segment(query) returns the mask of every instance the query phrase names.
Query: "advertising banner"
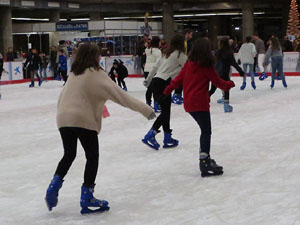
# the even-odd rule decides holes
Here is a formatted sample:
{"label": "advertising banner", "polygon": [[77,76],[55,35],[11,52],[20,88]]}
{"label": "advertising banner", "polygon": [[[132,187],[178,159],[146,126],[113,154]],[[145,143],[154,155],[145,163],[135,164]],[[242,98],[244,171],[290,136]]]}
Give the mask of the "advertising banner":
{"label": "advertising banner", "polygon": [[56,23],[56,31],[87,31],[89,30],[88,23],[83,21],[84,22],[60,22]]}

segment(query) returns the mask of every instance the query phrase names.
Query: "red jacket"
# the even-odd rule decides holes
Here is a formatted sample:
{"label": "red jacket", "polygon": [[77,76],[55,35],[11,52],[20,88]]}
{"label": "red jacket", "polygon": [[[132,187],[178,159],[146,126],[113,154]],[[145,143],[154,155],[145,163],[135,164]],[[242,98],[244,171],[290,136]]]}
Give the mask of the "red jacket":
{"label": "red jacket", "polygon": [[168,96],[173,90],[183,86],[184,100],[184,107],[186,112],[209,111],[210,105],[209,87],[210,81],[217,87],[223,90],[227,91],[234,87],[234,83],[231,81],[223,81],[217,73],[215,67],[202,67],[197,63],[191,61],[187,61],[178,76],[173,80],[172,80],[170,85],[166,87],[163,93]]}

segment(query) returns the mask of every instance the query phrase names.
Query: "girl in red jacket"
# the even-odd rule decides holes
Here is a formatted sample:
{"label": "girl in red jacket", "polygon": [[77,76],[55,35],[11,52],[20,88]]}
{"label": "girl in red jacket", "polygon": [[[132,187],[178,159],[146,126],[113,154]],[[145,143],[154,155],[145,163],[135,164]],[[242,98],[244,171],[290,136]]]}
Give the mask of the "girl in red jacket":
{"label": "girl in red jacket", "polygon": [[223,81],[217,73],[215,67],[215,60],[213,54],[212,56],[211,44],[209,40],[202,38],[197,40],[196,40],[190,53],[188,60],[185,64],[180,73],[174,80],[172,80],[170,85],[166,87],[163,93],[167,96],[170,95],[173,90],[179,87],[183,86],[184,100],[184,108],[196,121],[201,129],[200,144],[200,169],[202,177],[218,175],[223,175],[223,168],[217,164],[210,156],[211,130],[210,108],[209,101],[210,103],[209,90],[209,83],[212,82],[217,87],[225,91],[229,90],[235,86],[233,81]]}

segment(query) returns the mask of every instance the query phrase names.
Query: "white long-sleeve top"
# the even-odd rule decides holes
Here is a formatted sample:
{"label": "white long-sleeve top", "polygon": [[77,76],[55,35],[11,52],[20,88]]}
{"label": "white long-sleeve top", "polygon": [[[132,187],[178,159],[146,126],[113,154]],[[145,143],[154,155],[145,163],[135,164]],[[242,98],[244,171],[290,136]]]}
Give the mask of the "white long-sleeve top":
{"label": "white long-sleeve top", "polygon": [[147,79],[146,80],[148,84],[150,84],[152,79],[154,76],[158,78],[160,78],[164,80],[168,80],[169,78],[174,79],[179,73],[187,60],[187,56],[183,53],[185,52],[180,52],[176,49],[167,59],[164,55],[159,61],[153,68],[149,74]]}
{"label": "white long-sleeve top", "polygon": [[238,54],[238,58],[241,60],[242,64],[254,64],[254,57],[255,57],[257,53],[255,45],[252,43],[244,43],[241,47]]}
{"label": "white long-sleeve top", "polygon": [[162,55],[161,50],[157,48],[149,48],[151,49],[147,49],[145,50],[146,56],[146,62],[144,70],[146,72],[150,72],[153,68],[158,62],[160,59]]}

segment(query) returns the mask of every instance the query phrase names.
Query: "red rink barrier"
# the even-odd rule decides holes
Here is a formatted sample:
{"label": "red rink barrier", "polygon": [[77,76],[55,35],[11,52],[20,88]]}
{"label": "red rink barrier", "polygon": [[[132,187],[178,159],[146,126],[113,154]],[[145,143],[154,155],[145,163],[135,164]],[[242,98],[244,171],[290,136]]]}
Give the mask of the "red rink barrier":
{"label": "red rink barrier", "polygon": [[[284,72],[284,75],[287,76],[300,76],[300,72]],[[233,73],[232,76],[237,77],[241,76],[240,75],[239,73]],[[271,76],[272,73],[269,72],[265,73],[269,76]]]}

